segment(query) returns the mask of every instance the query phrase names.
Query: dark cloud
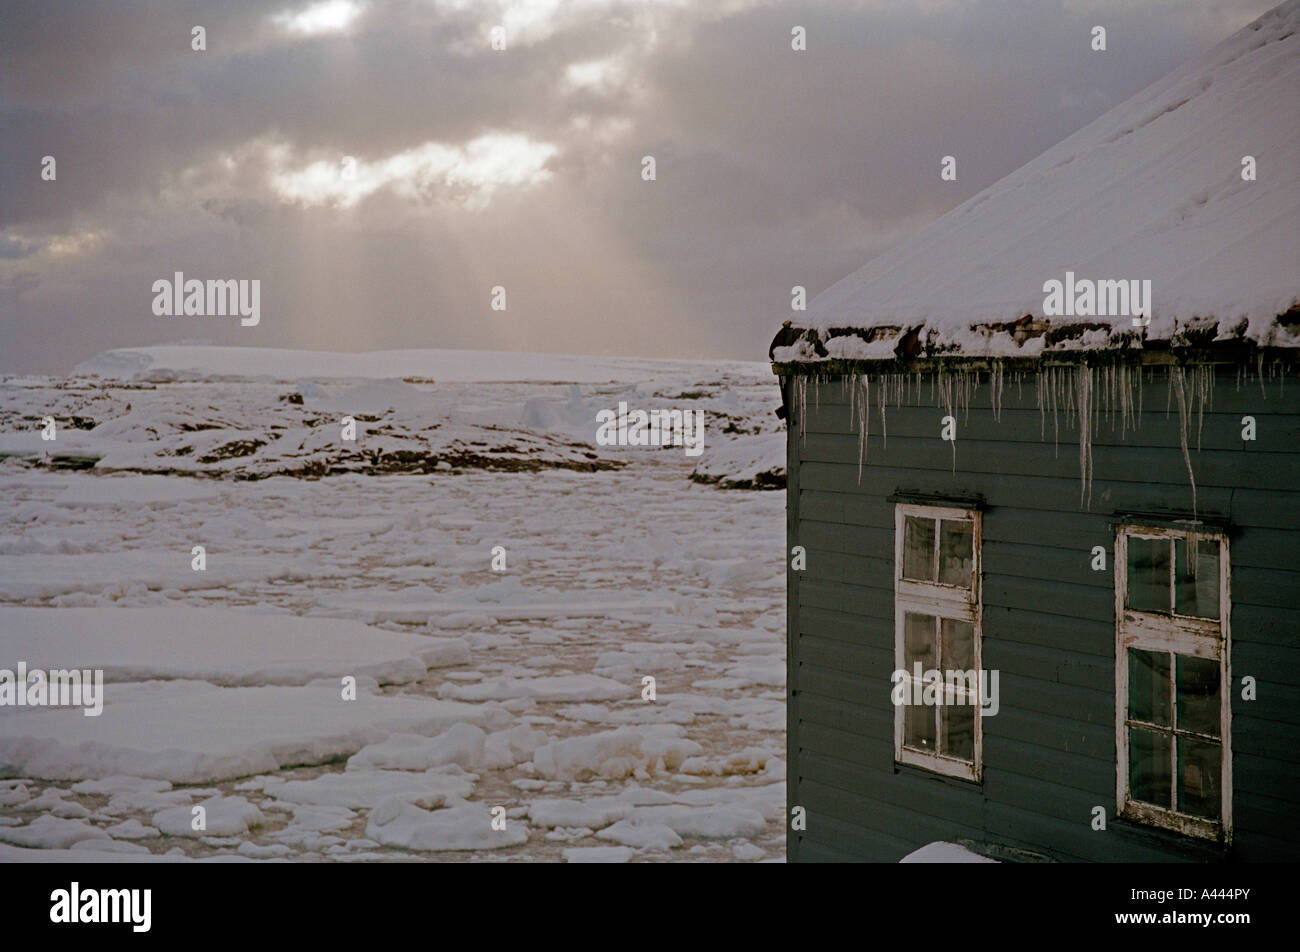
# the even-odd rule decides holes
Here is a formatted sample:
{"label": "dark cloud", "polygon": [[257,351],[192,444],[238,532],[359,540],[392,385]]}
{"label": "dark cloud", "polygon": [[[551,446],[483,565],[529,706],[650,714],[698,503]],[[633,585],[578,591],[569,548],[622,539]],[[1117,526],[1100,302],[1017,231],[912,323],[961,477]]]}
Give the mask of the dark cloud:
{"label": "dark cloud", "polygon": [[38,249],[30,242],[0,234],[0,259],[14,260],[26,257],[32,254]]}
{"label": "dark cloud", "polygon": [[[62,371],[102,348],[207,336],[222,343],[353,349],[429,346],[492,347],[673,356],[761,357],[796,283],[816,292],[1263,12],[1271,2],[1015,2],[649,4],[579,0],[558,4],[551,19],[520,20],[509,2],[463,5],[428,0],[370,3],[345,34],[292,38],[269,22],[271,14],[306,3],[128,1],[108,7],[56,0],[8,2],[0,48],[0,315],[6,335],[4,370]],[[195,276],[261,278],[263,320],[256,329],[159,318],[150,313],[151,282],[178,269]],[[351,206],[286,202],[274,174],[337,163],[352,155],[366,181],[386,182]],[[473,163],[469,143],[495,133],[554,150],[533,187],[478,190],[489,169]],[[485,28],[498,21],[517,25],[504,53],[487,49]],[[1109,51],[1090,53],[1087,32],[1094,22],[1107,25]],[[958,159],[958,182],[940,183],[937,168],[945,153]],[[207,28],[207,52],[189,50],[189,29]],[[491,287],[508,290],[507,312],[488,309]],[[789,49],[795,23],[808,30],[808,52]],[[41,181],[40,161],[56,155],[58,180]],[[657,159],[657,181],[641,181],[641,156]]]}

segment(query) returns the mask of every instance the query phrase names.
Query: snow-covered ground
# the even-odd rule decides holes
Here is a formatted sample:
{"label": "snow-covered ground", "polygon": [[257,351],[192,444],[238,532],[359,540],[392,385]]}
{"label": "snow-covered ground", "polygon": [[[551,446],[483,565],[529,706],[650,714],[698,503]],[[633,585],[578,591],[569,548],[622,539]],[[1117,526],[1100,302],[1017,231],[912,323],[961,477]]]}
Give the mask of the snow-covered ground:
{"label": "snow-covered ground", "polygon": [[[784,856],[783,493],[725,491],[690,479],[694,470],[760,465],[753,448],[779,444],[778,389],[766,365],[429,352],[350,356],[187,346],[110,352],[65,377],[0,380],[0,669],[104,669],[103,714],[88,718],[80,708],[0,707],[0,861],[36,859],[494,859],[585,862],[778,860]],[[634,407],[700,408],[707,418],[704,452],[595,446],[595,413],[625,400]],[[342,416],[356,420],[357,441],[342,440]],[[41,440],[44,417],[55,417],[56,439]],[[504,547],[505,571],[493,570],[495,546]]]}

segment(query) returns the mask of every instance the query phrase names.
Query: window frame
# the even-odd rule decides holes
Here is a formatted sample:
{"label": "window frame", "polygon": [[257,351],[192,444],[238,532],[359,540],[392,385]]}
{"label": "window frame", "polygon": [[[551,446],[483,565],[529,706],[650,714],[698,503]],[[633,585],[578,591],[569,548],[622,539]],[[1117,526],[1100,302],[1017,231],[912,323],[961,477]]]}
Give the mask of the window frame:
{"label": "window frame", "polygon": [[[1230,586],[1231,571],[1230,548],[1227,532],[1214,528],[1178,529],[1134,522],[1117,524],[1114,551],[1115,597],[1116,772],[1116,815],[1201,839],[1232,842],[1232,816],[1230,619],[1231,611]],[[1219,661],[1220,818],[1216,821],[1176,810],[1178,785],[1178,737],[1196,733],[1177,730],[1177,683],[1173,682],[1171,699],[1174,715],[1167,732],[1172,735],[1169,808],[1131,798],[1129,788],[1129,757],[1128,728],[1134,723],[1129,716],[1129,649]],[[1168,539],[1175,548],[1191,535],[1198,541],[1211,540],[1219,545],[1219,614],[1216,619],[1177,614],[1173,588],[1177,562],[1171,559],[1171,595],[1168,615],[1128,608],[1128,539]],[[1171,658],[1171,677],[1176,679],[1176,661]]]}
{"label": "window frame", "polygon": [[[894,589],[895,615],[894,633],[895,670],[904,672],[909,695],[913,679],[906,665],[905,617],[910,613],[964,621],[972,625],[974,671],[982,673],[982,521],[980,510],[964,507],[898,502],[895,507]],[[907,517],[926,518],[936,522],[935,533],[936,553],[941,543],[940,519],[972,523],[972,573],[970,589],[943,583],[903,578],[905,530]],[[894,759],[896,764],[906,764],[977,783],[982,782],[982,706],[978,698],[973,710],[973,753],[970,761],[932,751],[925,752],[903,745],[907,704],[894,705]],[[943,671],[941,626],[939,622],[937,669]],[[935,706],[937,748],[941,723],[939,706]],[[941,574],[936,563],[936,578]]]}

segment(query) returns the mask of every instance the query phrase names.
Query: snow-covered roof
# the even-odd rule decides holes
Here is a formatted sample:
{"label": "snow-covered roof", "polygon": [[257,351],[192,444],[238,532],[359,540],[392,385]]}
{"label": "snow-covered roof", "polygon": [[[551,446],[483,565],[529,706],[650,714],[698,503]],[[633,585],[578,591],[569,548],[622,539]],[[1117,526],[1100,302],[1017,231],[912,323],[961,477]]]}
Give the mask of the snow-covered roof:
{"label": "snow-covered roof", "polygon": [[[1300,3],[1288,0],[1203,55],[1195,58],[815,297],[800,325],[817,333],[792,342],[801,327],[787,328],[774,344],[773,360],[874,359],[946,353],[983,357],[1032,357],[1053,351],[1103,348],[1182,339],[1189,332],[1204,341],[1242,339],[1267,347],[1300,346],[1300,155]],[[1104,315],[1049,311],[1046,281],[1067,282],[1067,271],[1081,281],[1150,280],[1149,326],[1129,313]],[[1243,179],[1246,156],[1254,157],[1255,180]]]}

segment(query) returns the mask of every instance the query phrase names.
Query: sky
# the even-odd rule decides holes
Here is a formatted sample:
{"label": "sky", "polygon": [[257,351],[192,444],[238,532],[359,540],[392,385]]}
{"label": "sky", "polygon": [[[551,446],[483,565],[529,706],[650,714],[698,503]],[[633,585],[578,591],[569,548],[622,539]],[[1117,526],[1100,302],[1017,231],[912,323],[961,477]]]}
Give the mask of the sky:
{"label": "sky", "polygon": [[[1274,6],[1274,0],[883,0],[768,2],[761,0],[124,0],[6,0],[0,14],[0,372],[61,373],[105,349],[191,341],[343,351],[438,347],[663,357],[765,359],[774,330],[791,314],[791,288],[805,286],[809,298]],[[155,315],[155,281],[184,278],[259,281],[261,314],[255,327],[225,315]],[[943,156],[956,157],[956,181],[940,180]],[[1096,25],[1106,27],[1106,51],[1091,49]]]}

